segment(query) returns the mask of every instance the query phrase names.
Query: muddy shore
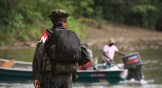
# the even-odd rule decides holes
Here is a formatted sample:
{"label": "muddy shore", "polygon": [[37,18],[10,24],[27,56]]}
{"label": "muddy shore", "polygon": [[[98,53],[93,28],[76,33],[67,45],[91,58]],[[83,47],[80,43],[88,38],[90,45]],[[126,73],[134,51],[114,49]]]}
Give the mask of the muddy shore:
{"label": "muddy shore", "polygon": [[150,48],[157,49],[161,48],[162,50],[162,32],[153,31],[152,29],[148,30],[136,27],[132,27],[123,25],[117,25],[119,26],[113,25],[112,24],[107,26],[101,29],[93,28],[89,28],[88,32],[86,33],[88,34],[86,39],[85,42],[86,42],[92,47],[101,49],[102,48],[104,44],[106,44],[109,38],[114,38],[116,41],[117,46],[121,49],[128,50],[128,51],[145,49]]}
{"label": "muddy shore", "polygon": [[[103,45],[106,44],[109,38],[114,38],[118,47],[121,49],[127,50],[129,51],[143,49],[152,48],[157,49],[161,48],[162,50],[162,32],[160,32],[149,30],[144,29],[136,27],[132,27],[123,25],[116,25],[110,24],[106,26],[101,27],[103,28],[89,27],[87,30],[87,35],[83,42],[86,43],[92,48],[102,49]],[[13,48],[11,49],[20,48],[24,48],[35,47],[37,42],[38,41],[31,41],[27,42],[16,42],[9,45],[0,46],[0,49]]]}

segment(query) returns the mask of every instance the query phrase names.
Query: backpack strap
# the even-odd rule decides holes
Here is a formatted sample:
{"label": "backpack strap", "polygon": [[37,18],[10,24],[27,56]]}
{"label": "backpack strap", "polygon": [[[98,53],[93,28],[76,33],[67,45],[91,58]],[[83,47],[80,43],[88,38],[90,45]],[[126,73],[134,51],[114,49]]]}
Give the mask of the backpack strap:
{"label": "backpack strap", "polygon": [[48,32],[49,40],[51,40],[52,36],[54,32],[55,31],[53,31],[50,29],[46,30],[48,31],[47,34]]}
{"label": "backpack strap", "polygon": [[49,41],[48,42],[50,46],[51,42],[52,41],[56,41],[54,40],[55,36],[55,31],[54,30],[56,29],[49,29],[47,30],[48,32]]}

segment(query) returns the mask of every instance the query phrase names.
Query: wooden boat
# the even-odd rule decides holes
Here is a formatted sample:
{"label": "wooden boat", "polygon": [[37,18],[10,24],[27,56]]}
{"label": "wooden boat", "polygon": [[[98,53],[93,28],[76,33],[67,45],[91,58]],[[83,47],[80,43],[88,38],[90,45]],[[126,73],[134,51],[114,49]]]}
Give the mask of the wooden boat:
{"label": "wooden boat", "polygon": [[[16,82],[22,81],[20,82],[25,81],[31,81],[32,79],[32,63],[30,62],[17,61],[11,60],[0,59],[0,81],[12,81],[14,82],[18,81]],[[123,72],[124,74],[125,69],[100,69],[101,65],[99,65],[99,69],[97,70],[78,70],[77,73],[78,78],[77,78],[76,82],[85,83],[91,83],[102,82],[115,83],[119,83],[117,82],[121,81],[125,79],[122,77]],[[9,65],[6,65],[7,64]]]}

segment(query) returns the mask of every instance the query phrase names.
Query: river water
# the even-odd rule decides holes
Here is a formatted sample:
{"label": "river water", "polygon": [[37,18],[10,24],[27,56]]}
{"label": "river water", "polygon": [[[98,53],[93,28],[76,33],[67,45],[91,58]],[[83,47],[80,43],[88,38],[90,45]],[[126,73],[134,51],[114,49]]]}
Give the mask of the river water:
{"label": "river water", "polygon": [[[100,83],[87,84],[83,84],[75,83],[77,84],[73,84],[73,88],[162,88],[162,84],[150,83],[146,84],[142,84],[128,83],[130,84],[126,83],[116,84],[112,85],[108,84],[104,83],[106,84]],[[32,82],[20,83],[2,83],[4,82],[0,83],[0,88],[34,88],[34,87]]]}
{"label": "river water", "polygon": [[[140,53],[143,63],[142,72],[146,81],[148,82],[147,84],[131,83],[124,83],[122,82],[118,84],[114,84],[102,83],[84,84],[77,83],[73,85],[73,88],[162,88],[162,68],[161,70],[162,64],[162,49],[149,49],[145,50],[142,50],[136,51]],[[34,54],[34,50],[36,49],[31,48],[29,49],[10,49],[0,50],[0,58],[13,59],[27,61],[32,61],[32,58]],[[33,82],[29,81],[31,82],[25,82],[17,83],[11,82],[13,83],[0,82],[0,88],[34,88],[33,83]],[[97,50],[94,52],[97,56],[101,57],[101,51],[99,50]],[[117,64],[118,63],[121,63],[122,61],[118,59],[116,59]],[[118,58],[120,57],[115,57]]]}

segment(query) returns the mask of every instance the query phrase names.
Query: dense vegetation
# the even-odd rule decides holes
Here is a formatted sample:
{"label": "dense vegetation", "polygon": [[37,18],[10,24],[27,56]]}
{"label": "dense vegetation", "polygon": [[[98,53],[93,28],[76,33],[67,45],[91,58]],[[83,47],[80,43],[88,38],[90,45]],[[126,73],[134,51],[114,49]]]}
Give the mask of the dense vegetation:
{"label": "dense vegetation", "polygon": [[72,16],[69,19],[68,24],[68,28],[73,30],[77,32],[80,36],[82,38],[84,38],[85,34],[85,25],[78,21],[78,19],[82,18],[82,17],[90,19],[95,19],[97,23],[100,19],[106,19],[106,20],[118,23],[137,26],[144,27],[152,29],[155,29],[159,31],[162,31],[162,1],[160,0],[81,0],[29,0],[0,0],[0,19],[1,17],[0,24],[0,45],[2,45],[8,43],[19,41],[24,41],[35,40],[39,38],[41,30],[45,28],[50,28],[51,24],[47,16],[49,15],[52,9],[61,8],[68,12],[70,12]]}
{"label": "dense vegetation", "polygon": [[160,0],[95,0],[96,4],[96,5],[102,9],[102,18],[113,21],[113,22],[122,23],[126,24],[131,25],[139,26],[149,28],[156,28],[156,30],[162,31],[162,1]]}

